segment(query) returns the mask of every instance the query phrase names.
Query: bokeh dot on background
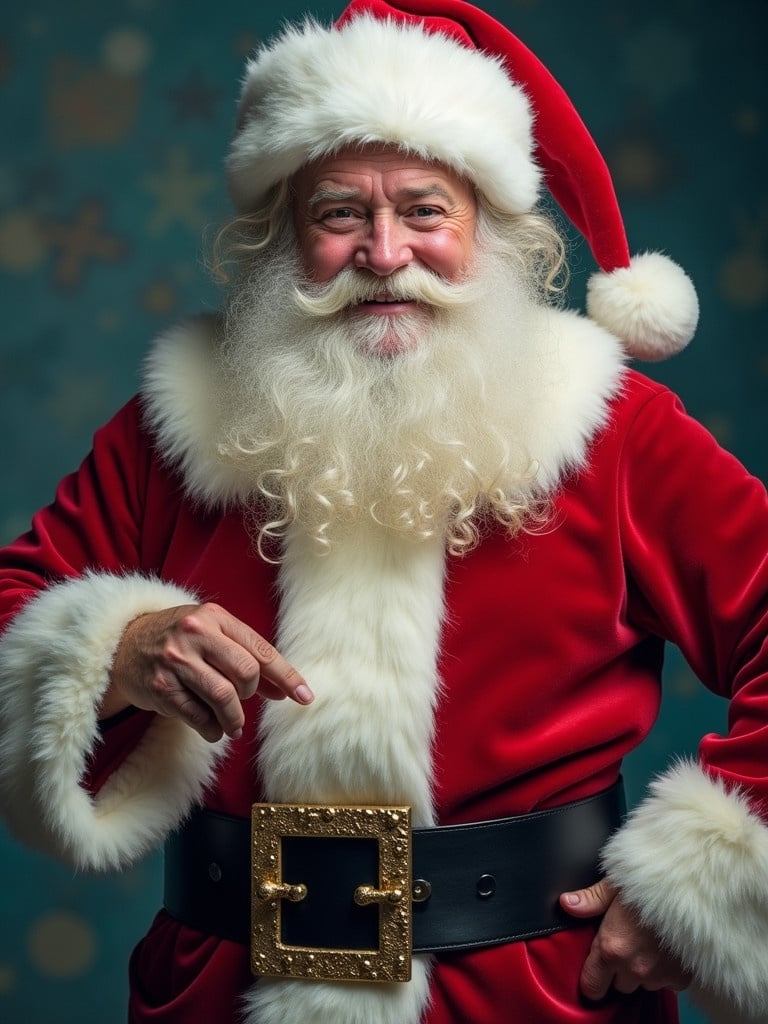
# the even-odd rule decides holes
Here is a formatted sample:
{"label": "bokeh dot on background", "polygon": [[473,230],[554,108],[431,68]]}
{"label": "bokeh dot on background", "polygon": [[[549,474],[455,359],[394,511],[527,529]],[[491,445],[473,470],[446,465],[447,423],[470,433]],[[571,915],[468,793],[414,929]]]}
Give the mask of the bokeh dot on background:
{"label": "bokeh dot on background", "polygon": [[31,962],[42,975],[53,978],[73,977],[87,973],[93,965],[96,952],[96,939],[91,925],[79,915],[66,912],[51,912],[43,915],[31,924],[27,937],[27,945]]}
{"label": "bokeh dot on background", "polygon": [[0,994],[8,993],[12,990],[16,982],[16,975],[13,967],[9,965],[0,963]]}

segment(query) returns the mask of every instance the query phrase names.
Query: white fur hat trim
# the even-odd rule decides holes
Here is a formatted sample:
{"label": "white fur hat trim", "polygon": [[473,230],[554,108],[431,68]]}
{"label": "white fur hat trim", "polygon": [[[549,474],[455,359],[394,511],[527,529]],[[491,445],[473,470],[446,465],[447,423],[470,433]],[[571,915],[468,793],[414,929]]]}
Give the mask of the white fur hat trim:
{"label": "white fur hat trim", "polygon": [[512,214],[530,211],[536,203],[542,173],[533,159],[532,114],[527,96],[508,76],[499,59],[458,44],[454,39],[416,26],[362,15],[340,28],[326,29],[310,19],[288,28],[269,46],[264,46],[246,66],[236,132],[227,162],[229,190],[238,211],[252,210],[262,204],[270,188],[311,160],[356,143],[395,144],[426,159],[438,159],[478,184],[490,201]]}

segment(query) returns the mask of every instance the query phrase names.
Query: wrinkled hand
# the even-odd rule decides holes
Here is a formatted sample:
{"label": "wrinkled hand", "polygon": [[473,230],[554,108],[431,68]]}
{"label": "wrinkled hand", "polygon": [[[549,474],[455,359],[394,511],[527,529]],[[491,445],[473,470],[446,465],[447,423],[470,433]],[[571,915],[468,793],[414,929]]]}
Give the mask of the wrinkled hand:
{"label": "wrinkled hand", "polygon": [[560,895],[560,903],[564,910],[575,917],[586,918],[604,915],[581,973],[580,982],[581,991],[590,1000],[602,999],[611,987],[622,993],[630,993],[641,987],[653,991],[665,988],[680,992],[689,985],[692,976],[683,969],[680,961],[661,947],[658,939],[652,931],[641,924],[635,911],[623,903],[611,883],[604,879],[588,888]]}
{"label": "wrinkled hand", "polygon": [[116,651],[110,675],[110,684],[100,713],[105,717],[131,705],[169,717],[179,717],[211,743],[218,740],[225,734],[235,739],[241,734],[245,719],[242,702],[257,693],[272,700],[290,697],[300,704],[309,704],[314,697],[302,676],[276,650],[270,643],[241,621],[214,603],[176,607],[141,615],[128,624]]}

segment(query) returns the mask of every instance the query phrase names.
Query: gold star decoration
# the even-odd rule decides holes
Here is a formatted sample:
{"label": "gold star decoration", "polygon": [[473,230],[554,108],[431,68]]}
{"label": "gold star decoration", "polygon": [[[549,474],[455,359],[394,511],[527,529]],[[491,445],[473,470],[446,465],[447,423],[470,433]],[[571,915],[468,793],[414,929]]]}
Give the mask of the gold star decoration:
{"label": "gold star decoration", "polygon": [[204,197],[214,188],[215,180],[213,175],[203,172],[196,172],[191,169],[188,153],[181,147],[175,147],[166,154],[165,167],[162,172],[146,176],[142,181],[143,187],[155,197],[157,205],[148,222],[148,231],[158,235],[176,221],[197,233],[206,220],[201,204]]}
{"label": "gold star decoration", "polygon": [[41,226],[44,236],[58,254],[54,270],[54,281],[59,286],[73,288],[80,284],[86,266],[91,261],[115,262],[123,256],[126,248],[122,240],[103,231],[104,211],[102,203],[89,199],[81,204],[72,222],[47,221]]}

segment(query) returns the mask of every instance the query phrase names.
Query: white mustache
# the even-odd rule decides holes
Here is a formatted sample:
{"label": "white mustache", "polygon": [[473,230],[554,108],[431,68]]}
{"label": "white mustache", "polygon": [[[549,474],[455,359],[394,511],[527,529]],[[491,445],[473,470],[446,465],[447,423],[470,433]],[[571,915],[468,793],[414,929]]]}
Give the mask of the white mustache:
{"label": "white mustache", "polygon": [[293,299],[298,310],[307,317],[325,317],[334,315],[351,306],[384,298],[388,301],[401,302],[413,301],[439,308],[455,308],[477,300],[480,289],[475,281],[452,283],[429,271],[416,266],[402,268],[384,279],[363,271],[350,269],[341,271],[331,281],[318,285],[309,283],[294,286]]}

